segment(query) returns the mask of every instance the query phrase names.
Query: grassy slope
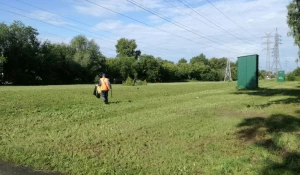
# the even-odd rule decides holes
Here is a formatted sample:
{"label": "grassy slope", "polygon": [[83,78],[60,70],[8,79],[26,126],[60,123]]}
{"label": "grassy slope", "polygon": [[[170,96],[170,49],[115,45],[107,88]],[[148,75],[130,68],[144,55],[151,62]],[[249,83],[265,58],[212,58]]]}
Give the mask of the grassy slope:
{"label": "grassy slope", "polygon": [[273,88],[254,91],[237,91],[235,87],[236,83],[190,83],[152,84],[147,86],[133,87],[114,86],[112,103],[106,106],[92,95],[93,86],[89,85],[31,87],[0,87],[0,160],[14,162],[21,165],[28,165],[36,168],[73,174],[126,174],[218,174],[232,173],[237,174],[255,174],[259,173],[268,174],[292,174],[299,171],[300,163],[299,157],[300,151],[300,118],[299,103],[300,89],[298,83],[289,83],[279,84],[275,82],[262,82],[260,86],[264,88]]}

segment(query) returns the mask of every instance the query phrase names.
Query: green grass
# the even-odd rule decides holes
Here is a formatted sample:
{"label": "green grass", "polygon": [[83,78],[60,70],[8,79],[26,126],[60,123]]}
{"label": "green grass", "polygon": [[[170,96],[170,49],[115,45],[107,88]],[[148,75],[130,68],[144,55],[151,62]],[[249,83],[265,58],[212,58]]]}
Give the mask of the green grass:
{"label": "green grass", "polygon": [[68,174],[193,174],[295,174],[300,172],[300,92],[299,83],[295,82],[278,83],[271,81],[269,82],[260,82],[260,89],[251,91],[235,90],[236,82],[223,82],[213,83],[203,82],[160,84],[150,84],[146,86],[129,87],[123,86],[113,86],[113,98],[109,98],[110,104],[106,105],[92,95],[93,85],[51,86],[23,87],[0,87],[0,160],[44,170],[61,172]]}

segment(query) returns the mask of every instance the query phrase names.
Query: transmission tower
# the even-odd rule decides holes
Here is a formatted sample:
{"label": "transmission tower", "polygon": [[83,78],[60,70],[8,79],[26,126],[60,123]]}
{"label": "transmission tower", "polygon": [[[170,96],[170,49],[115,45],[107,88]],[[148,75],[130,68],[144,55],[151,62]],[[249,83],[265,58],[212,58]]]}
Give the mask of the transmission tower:
{"label": "transmission tower", "polygon": [[270,68],[270,51],[271,49],[270,44],[274,43],[270,41],[272,40],[270,40],[272,36],[271,33],[266,33],[266,36],[261,38],[266,38],[266,42],[262,43],[266,45],[266,48],[263,49],[266,50],[266,72],[270,72],[271,71]]}
{"label": "transmission tower", "polygon": [[279,45],[281,41],[280,37],[281,37],[278,33],[277,29],[276,27],[275,41],[273,51],[273,58],[272,71],[274,74],[278,74],[276,73],[280,70],[278,69],[281,69],[280,63],[279,50]]}
{"label": "transmission tower", "polygon": [[231,70],[230,64],[230,60],[231,59],[227,58],[226,69],[225,70],[225,74],[224,81],[226,81],[226,79],[229,79],[229,81],[232,81]]}

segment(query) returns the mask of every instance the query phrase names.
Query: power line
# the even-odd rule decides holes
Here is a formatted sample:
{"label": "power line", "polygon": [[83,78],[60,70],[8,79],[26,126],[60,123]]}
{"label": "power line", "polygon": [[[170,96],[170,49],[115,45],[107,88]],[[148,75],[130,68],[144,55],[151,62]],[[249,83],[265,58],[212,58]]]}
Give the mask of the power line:
{"label": "power line", "polygon": [[[2,9],[1,10],[11,13],[21,16],[44,23],[54,26],[68,30],[78,33],[81,33],[76,31],[75,31],[72,29],[67,28],[60,26],[55,25],[48,22],[47,22],[34,18],[19,14],[15,12],[10,11]],[[113,40],[114,40],[116,39],[112,38],[98,34],[99,33],[92,32],[78,27],[70,25],[71,24],[65,24],[67,25],[77,29],[82,30],[86,32],[95,34],[100,36],[106,38]],[[10,5],[0,2],[0,3],[9,7],[10,7],[26,12],[30,14],[31,12],[14,6]],[[52,18],[48,18],[54,21],[59,22],[58,20]],[[113,42],[109,40],[105,40],[108,41],[113,43]]]}
{"label": "power line", "polygon": [[[95,28],[95,27],[89,24],[76,20],[60,14],[55,13],[50,11],[36,6],[20,0],[15,0],[19,2],[27,5],[41,10],[47,12],[57,15],[69,20],[82,24],[89,27]],[[161,49],[168,50],[173,53],[175,52],[181,54],[183,54],[169,49],[167,48],[160,47],[153,45],[140,41],[139,42],[139,43],[143,43],[144,44],[152,47],[156,47]],[[106,32],[107,32],[114,35],[121,37],[123,37],[113,32],[106,30],[101,29],[97,27],[96,28],[96,29]]]}
{"label": "power line", "polygon": [[[9,13],[10,13],[24,17],[34,20],[50,25],[55,26],[59,28],[60,28],[71,31],[77,33],[82,33],[71,29],[60,26],[59,26],[46,22],[33,18],[23,15],[19,14],[15,12],[10,11],[2,9],[0,9],[1,10],[5,11]],[[105,40],[112,43],[116,43],[115,42],[105,39],[98,38],[94,36],[87,35],[85,35],[90,37],[92,38],[96,38],[100,40]],[[19,10],[23,11],[28,12],[28,11],[12,6],[8,5],[7,6],[18,9]],[[98,33],[90,32],[89,31],[79,28],[80,29],[85,31],[89,33],[93,33],[96,34]],[[165,54],[159,53],[161,55],[166,56]],[[0,3],[1,3],[5,5],[7,5],[1,2]],[[149,50],[150,49],[146,49],[145,51]],[[51,19],[54,20],[56,19]]]}
{"label": "power line", "polygon": [[[192,40],[188,38],[183,37],[179,35],[172,33],[163,29],[153,26],[141,21],[126,15],[111,9],[94,2],[93,2],[89,0],[84,0],[90,3],[105,9],[109,11],[113,12],[121,16],[125,17],[134,21],[140,23],[149,27],[154,28],[161,31],[177,37],[193,42],[198,44],[203,45],[210,47],[214,47],[213,46],[209,46],[205,44],[197,42],[197,41]],[[224,49],[223,49],[219,48],[222,50],[229,51]],[[239,53],[244,53],[242,52],[236,52]],[[235,52],[234,50],[233,52]]]}
{"label": "power line", "polygon": [[192,8],[190,6],[187,2],[183,2],[182,0],[177,0],[194,12],[199,15],[203,18],[205,19],[220,29],[230,35],[240,40],[252,45],[256,47],[259,47],[255,45],[254,45],[251,43],[233,34],[221,27],[217,24],[200,13]]}
{"label": "power line", "polygon": [[[71,38],[62,36],[60,35],[55,34],[41,30],[39,30],[39,34],[40,33],[44,35],[55,36],[60,38],[65,39],[71,40]],[[152,51],[154,50],[147,48],[149,49],[145,49],[145,51],[151,51],[153,53],[160,54],[166,57],[167,57],[167,55],[159,53],[155,51]],[[100,49],[103,48],[107,50],[110,50],[116,52],[116,50],[106,47],[104,47],[100,45]],[[11,23],[12,22],[4,21],[3,22]],[[43,39],[47,40],[49,39],[45,38]]]}
{"label": "power line", "polygon": [[256,38],[258,38],[246,30],[238,24],[235,22],[229,17],[218,8],[212,3],[208,0],[206,1],[210,4],[222,14],[233,23],[243,30],[251,35]]}
{"label": "power line", "polygon": [[189,16],[204,24],[217,30],[219,30],[217,28],[212,25],[209,24],[204,22],[197,18],[189,14],[183,10],[179,8],[171,3],[165,0],[163,0],[164,2],[168,4],[168,5],[173,7],[184,13]]}
{"label": "power line", "polygon": [[205,45],[203,44],[198,42],[187,38],[181,36],[167,31],[163,29],[157,28],[159,27],[152,26],[146,23],[131,17],[124,14],[118,12],[114,10],[113,10],[101,5],[88,0],[85,0],[88,2],[95,5],[105,9],[109,11],[113,12],[121,16],[125,17],[134,21],[140,23],[149,27],[151,27],[161,31],[177,37],[193,42],[198,44]]}
{"label": "power line", "polygon": [[[55,34],[41,30],[38,30],[38,33],[41,34],[51,36],[55,36],[60,38],[65,39],[71,40],[71,38],[63,36],[56,34]],[[116,50],[106,47],[100,46],[100,50],[102,48],[109,50],[115,51]],[[11,23],[13,22],[9,22],[7,21],[1,20],[2,22]]]}
{"label": "power line", "polygon": [[231,48],[218,42],[214,41],[209,38],[206,37],[202,35],[200,35],[194,31],[193,30],[193,29],[187,27],[182,24],[181,24],[177,22],[175,22],[167,18],[160,14],[156,13],[141,5],[133,1],[129,0],[126,0],[129,2],[150,13],[166,21],[176,26],[192,33],[196,35],[206,39],[212,42],[222,46],[226,47],[230,49],[237,50],[232,48]]}

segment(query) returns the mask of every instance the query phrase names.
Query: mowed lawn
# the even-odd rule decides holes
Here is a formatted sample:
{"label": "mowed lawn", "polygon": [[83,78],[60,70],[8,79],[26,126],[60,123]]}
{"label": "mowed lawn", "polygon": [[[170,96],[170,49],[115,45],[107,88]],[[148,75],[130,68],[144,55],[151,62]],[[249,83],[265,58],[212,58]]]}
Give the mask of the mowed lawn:
{"label": "mowed lawn", "polygon": [[278,174],[300,174],[300,82],[294,82],[278,83],[274,81],[260,82],[260,89],[251,91],[236,90],[236,82],[218,82],[212,83],[204,82],[186,83],[152,84],[145,86],[128,87],[120,85],[113,86],[113,98],[109,97],[110,104],[106,105],[92,95],[94,85],[48,86],[24,87],[0,87],[0,160],[44,170],[76,175],[113,174]]}

